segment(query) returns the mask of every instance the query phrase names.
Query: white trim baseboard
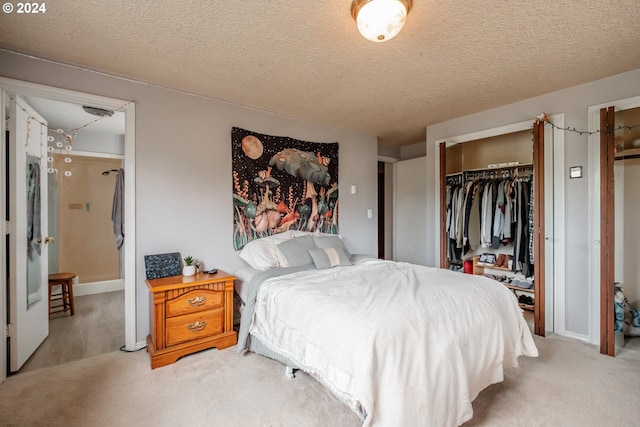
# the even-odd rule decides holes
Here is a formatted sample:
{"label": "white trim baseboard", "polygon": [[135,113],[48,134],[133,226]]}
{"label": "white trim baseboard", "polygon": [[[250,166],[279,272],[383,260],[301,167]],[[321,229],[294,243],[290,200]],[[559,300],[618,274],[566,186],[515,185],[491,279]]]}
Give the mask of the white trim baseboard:
{"label": "white trim baseboard", "polygon": [[588,335],[579,334],[574,332],[566,331],[562,334],[557,334],[568,338],[569,338],[581,341],[592,344],[590,340]]}
{"label": "white trim baseboard", "polygon": [[74,283],[73,287],[74,297],[97,294],[116,291],[120,291],[125,289],[125,283],[123,279],[118,279],[116,280],[102,281],[98,282],[80,283]]}

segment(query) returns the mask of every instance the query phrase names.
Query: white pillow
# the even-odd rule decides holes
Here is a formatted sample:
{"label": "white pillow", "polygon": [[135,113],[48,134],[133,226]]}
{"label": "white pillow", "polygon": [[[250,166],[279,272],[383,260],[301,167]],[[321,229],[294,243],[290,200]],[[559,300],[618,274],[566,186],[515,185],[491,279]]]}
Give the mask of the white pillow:
{"label": "white pillow", "polygon": [[240,258],[247,262],[252,267],[261,271],[280,266],[279,259],[282,256],[276,248],[276,244],[293,238],[293,231],[288,231],[257,239],[251,241],[244,246],[239,254]]}
{"label": "white pillow", "polygon": [[239,254],[239,257],[248,263],[252,267],[261,271],[278,266],[278,262],[275,251],[275,246],[273,242],[262,239],[256,239],[246,244]]}

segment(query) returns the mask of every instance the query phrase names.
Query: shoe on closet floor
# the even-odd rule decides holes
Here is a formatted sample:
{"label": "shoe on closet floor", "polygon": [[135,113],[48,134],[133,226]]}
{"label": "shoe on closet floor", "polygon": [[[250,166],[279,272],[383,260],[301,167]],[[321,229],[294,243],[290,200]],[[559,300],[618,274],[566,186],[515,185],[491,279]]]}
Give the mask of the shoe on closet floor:
{"label": "shoe on closet floor", "polygon": [[501,265],[501,266],[505,268],[509,268],[509,262],[511,259],[511,255],[505,254],[505,256]]}

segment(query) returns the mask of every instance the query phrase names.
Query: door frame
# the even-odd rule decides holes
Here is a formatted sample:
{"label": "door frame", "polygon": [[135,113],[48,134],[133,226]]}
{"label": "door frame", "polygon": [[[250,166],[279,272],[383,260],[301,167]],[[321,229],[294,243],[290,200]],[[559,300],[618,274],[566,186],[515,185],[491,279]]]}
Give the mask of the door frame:
{"label": "door frame", "polygon": [[613,297],[612,287],[614,283],[608,284],[601,279],[601,264],[605,255],[601,252],[601,247],[606,246],[607,242],[601,242],[601,186],[603,177],[600,172],[601,151],[600,118],[600,110],[609,107],[614,107],[614,112],[640,107],[640,95],[628,98],[606,102],[588,107],[588,126],[589,132],[588,147],[589,167],[591,171],[589,185],[589,243],[589,257],[591,269],[589,276],[589,342],[600,346],[601,353],[613,356],[613,329],[607,330],[607,320],[612,318],[614,307],[602,300],[601,293],[605,295],[611,291],[610,296]]}
{"label": "door frame", "polygon": [[[545,266],[546,271],[544,288],[544,317],[540,319],[540,325],[534,325],[534,330],[542,336],[547,332],[564,333],[564,322],[565,312],[564,299],[565,257],[566,243],[564,237],[565,232],[564,203],[564,149],[565,143],[564,132],[560,129],[564,124],[564,113],[550,115],[551,121],[555,125],[550,133],[545,125],[545,139],[549,137],[545,144],[545,152],[544,157],[545,167],[544,171],[546,178],[553,177],[553,183],[549,186],[553,191],[552,198],[546,191],[545,198],[546,213],[552,212],[551,218],[547,217],[547,226],[541,242],[549,242],[553,247],[553,253],[546,257]],[[436,153],[441,150],[441,142],[450,145],[527,130],[532,130],[535,119],[529,120],[446,138],[436,140]],[[446,260],[446,255],[441,252],[447,248],[442,244],[443,212],[441,207],[437,211],[436,225],[439,237],[435,242],[437,257],[441,264]],[[435,194],[439,194],[439,203],[442,205],[444,195],[441,177],[445,175],[442,152],[435,172],[437,189]],[[553,278],[551,283],[548,278]]]}
{"label": "door frame", "polygon": [[[80,104],[89,104],[104,108],[121,111],[125,113],[124,158],[123,165],[126,173],[124,202],[125,206],[124,223],[128,225],[124,239],[125,322],[125,337],[124,350],[131,351],[137,350],[136,339],[136,225],[135,204],[135,102],[100,96],[18,80],[7,78],[0,76],[0,89],[6,92],[33,96],[46,97],[65,102]],[[6,303],[8,296],[4,287],[0,292],[0,383],[6,379],[6,352],[7,322]],[[6,237],[7,227],[5,220],[5,211],[6,178],[3,173],[0,177],[0,188],[3,192],[2,202],[2,235]],[[7,255],[4,243],[0,247],[1,262],[0,269],[1,277],[7,277],[5,268]],[[0,120],[0,140],[5,141],[6,124],[5,120]],[[6,158],[5,148],[3,144],[0,160],[5,166]],[[0,111],[4,112],[6,107],[4,97],[0,97]]]}

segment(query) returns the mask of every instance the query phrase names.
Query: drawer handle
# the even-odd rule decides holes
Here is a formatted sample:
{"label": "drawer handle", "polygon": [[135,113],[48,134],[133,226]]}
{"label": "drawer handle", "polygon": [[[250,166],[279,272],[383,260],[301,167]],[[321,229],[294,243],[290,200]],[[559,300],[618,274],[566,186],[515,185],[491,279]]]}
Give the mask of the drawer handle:
{"label": "drawer handle", "polygon": [[205,328],[206,324],[206,321],[197,321],[195,322],[187,325],[187,328],[192,332],[197,332],[201,331]]}
{"label": "drawer handle", "polygon": [[205,303],[206,299],[206,296],[196,296],[198,297],[194,297],[187,300],[188,304],[193,307],[197,307],[201,306]]}

